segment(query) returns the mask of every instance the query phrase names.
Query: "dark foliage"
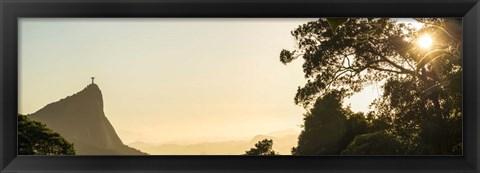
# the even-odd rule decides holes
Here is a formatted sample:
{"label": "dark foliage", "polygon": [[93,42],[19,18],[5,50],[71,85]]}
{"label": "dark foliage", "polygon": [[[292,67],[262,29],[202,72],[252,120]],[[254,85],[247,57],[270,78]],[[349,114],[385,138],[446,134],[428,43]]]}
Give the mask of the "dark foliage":
{"label": "dark foliage", "polygon": [[394,135],[389,134],[384,131],[379,131],[377,132],[369,133],[356,136],[352,142],[347,146],[345,150],[340,153],[343,155],[392,155],[405,154],[406,149],[404,149],[404,146],[396,139]]}
{"label": "dark foliage", "polygon": [[345,111],[341,106],[341,99],[342,92],[332,92],[317,100],[313,108],[305,115],[304,120],[303,130],[299,136],[298,147],[292,149],[292,155],[314,155],[337,154],[343,149],[340,146],[340,142],[347,132]]}
{"label": "dark foliage", "polygon": [[19,114],[18,119],[18,154],[21,155],[75,155],[75,150],[72,143],[71,143],[66,140],[59,134],[47,128],[45,124],[35,121],[31,120],[27,117]]}
{"label": "dark foliage", "polygon": [[277,153],[272,149],[273,145],[273,140],[265,139],[255,144],[255,148],[252,148],[248,151],[246,151],[245,155],[255,156],[266,155],[278,155],[278,153]]}
{"label": "dark foliage", "polygon": [[[292,149],[292,154],[306,155],[333,154],[461,154],[462,138],[462,66],[461,20],[452,18],[416,19],[425,25],[418,31],[413,27],[385,18],[351,18],[334,20],[328,19],[320,19],[300,26],[291,33],[297,41],[296,50],[282,50],[280,54],[280,62],[287,64],[300,57],[305,60],[303,68],[307,82],[304,87],[299,87],[294,102],[310,110],[305,116],[304,129],[299,137],[298,147]],[[372,111],[365,114],[352,112],[347,108],[342,108],[342,99],[362,90],[365,86],[374,83],[381,84],[384,91],[383,95],[372,103]],[[434,39],[434,43],[428,50],[417,45],[417,40],[426,33]]]}

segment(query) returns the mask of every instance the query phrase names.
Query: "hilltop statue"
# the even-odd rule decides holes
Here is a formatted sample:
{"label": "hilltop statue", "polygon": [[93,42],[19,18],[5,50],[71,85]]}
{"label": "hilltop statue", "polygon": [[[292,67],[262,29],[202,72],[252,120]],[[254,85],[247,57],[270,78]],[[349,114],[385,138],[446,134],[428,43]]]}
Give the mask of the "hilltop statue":
{"label": "hilltop statue", "polygon": [[91,77],[92,83],[93,85],[94,83],[94,81],[95,77]]}

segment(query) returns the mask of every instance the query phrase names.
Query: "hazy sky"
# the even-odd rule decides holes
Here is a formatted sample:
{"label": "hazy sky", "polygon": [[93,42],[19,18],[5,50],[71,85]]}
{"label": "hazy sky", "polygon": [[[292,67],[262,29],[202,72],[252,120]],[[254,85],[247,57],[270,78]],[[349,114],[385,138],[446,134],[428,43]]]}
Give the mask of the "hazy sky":
{"label": "hazy sky", "polygon": [[[285,66],[279,60],[279,54],[282,48],[294,49],[294,39],[289,33],[299,25],[315,19],[38,19],[20,19],[19,98],[19,113],[26,114],[33,113],[47,104],[78,92],[91,82],[90,77],[94,76],[103,94],[105,114],[125,143],[140,141],[155,143],[170,141],[218,141],[245,138],[280,130],[293,129],[300,131],[304,112],[303,108],[294,104],[293,99],[297,88],[305,83],[304,75],[301,67],[303,61],[299,60]],[[366,111],[370,102],[381,93],[377,86],[371,86],[347,101],[354,111]]]}

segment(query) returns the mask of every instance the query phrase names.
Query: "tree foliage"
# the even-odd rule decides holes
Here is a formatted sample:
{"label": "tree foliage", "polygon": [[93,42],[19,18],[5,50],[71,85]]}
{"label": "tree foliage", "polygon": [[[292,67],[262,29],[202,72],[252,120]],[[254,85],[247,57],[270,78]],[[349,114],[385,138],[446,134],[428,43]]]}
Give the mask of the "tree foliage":
{"label": "tree foliage", "polygon": [[[385,138],[394,146],[403,146],[397,150],[386,153],[407,154],[461,154],[462,132],[461,120],[462,116],[462,66],[461,20],[452,18],[415,19],[425,25],[417,31],[413,26],[403,24],[387,18],[352,18],[334,23],[329,19],[323,18],[300,26],[291,33],[296,41],[296,50],[281,50],[280,61],[286,65],[298,58],[304,58],[303,69],[307,83],[298,89],[294,99],[295,103],[312,110],[305,117],[304,130],[300,136],[298,146],[293,150],[293,154],[325,154],[317,150],[333,139],[329,134],[342,139],[336,147],[348,147],[343,153],[356,154],[379,154],[381,144],[378,139]],[[362,90],[365,86],[375,83],[382,85],[383,95],[372,103],[372,111],[365,114],[351,112],[346,108],[341,108],[341,99],[331,101],[340,103],[333,104],[325,101],[334,92],[341,91],[337,98],[344,98]],[[422,35],[430,35],[434,40],[434,44],[429,48],[423,48],[416,43]],[[342,118],[324,119],[328,115]],[[330,124],[338,124],[337,128],[329,127]],[[339,154],[340,148],[330,151]],[[337,111],[333,113],[324,110]]]}
{"label": "tree foliage", "polygon": [[347,130],[346,123],[345,110],[341,106],[342,92],[332,92],[317,100],[314,106],[304,117],[304,121],[303,130],[299,136],[298,147],[292,149],[292,155],[321,155],[325,154],[329,155],[338,153],[342,149],[339,145]]}
{"label": "tree foliage", "polygon": [[388,133],[384,131],[376,131],[378,132],[369,133],[356,136],[352,142],[347,146],[345,150],[340,153],[343,155],[392,155],[405,154],[406,149],[404,147],[398,140],[395,136]]}
{"label": "tree foliage", "polygon": [[273,147],[273,140],[269,139],[265,139],[255,144],[255,148],[252,148],[248,151],[246,151],[245,155],[255,156],[266,155],[277,155],[279,154],[275,152],[272,147]]}
{"label": "tree foliage", "polygon": [[66,140],[59,134],[46,127],[46,125],[42,123],[35,121],[31,120],[27,117],[23,115],[18,115],[18,154],[21,155],[75,155],[75,150],[72,143],[71,143]]}

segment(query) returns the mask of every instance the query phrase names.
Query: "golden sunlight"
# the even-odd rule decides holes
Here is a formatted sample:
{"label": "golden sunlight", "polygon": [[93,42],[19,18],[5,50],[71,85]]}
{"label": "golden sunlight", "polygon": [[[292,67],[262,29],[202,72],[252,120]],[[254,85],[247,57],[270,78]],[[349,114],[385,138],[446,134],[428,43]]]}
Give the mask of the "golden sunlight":
{"label": "golden sunlight", "polygon": [[417,44],[423,48],[425,48],[425,49],[430,47],[432,45],[433,41],[430,35],[428,34],[426,34],[422,36],[418,39],[418,43]]}

